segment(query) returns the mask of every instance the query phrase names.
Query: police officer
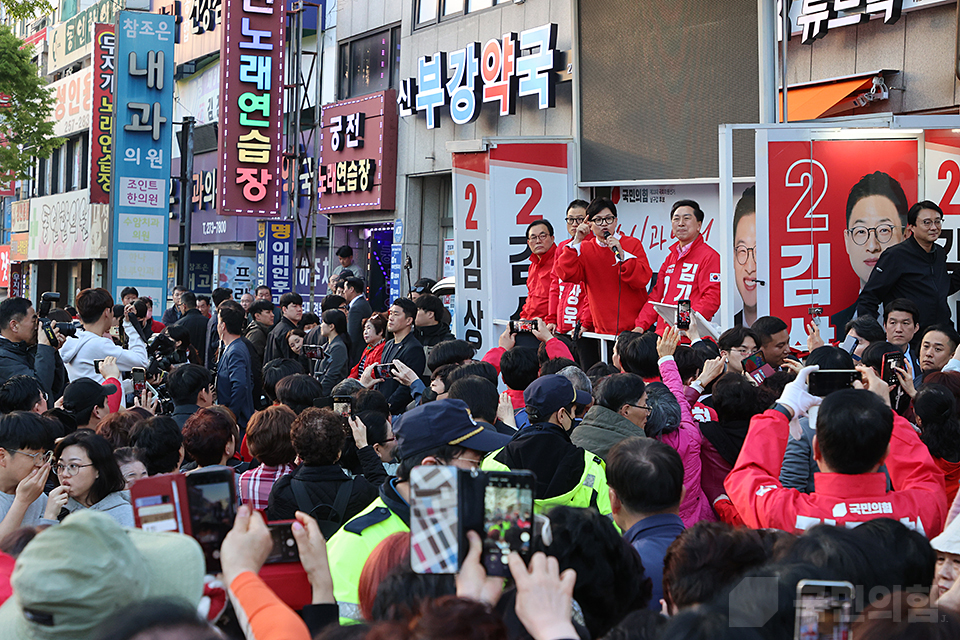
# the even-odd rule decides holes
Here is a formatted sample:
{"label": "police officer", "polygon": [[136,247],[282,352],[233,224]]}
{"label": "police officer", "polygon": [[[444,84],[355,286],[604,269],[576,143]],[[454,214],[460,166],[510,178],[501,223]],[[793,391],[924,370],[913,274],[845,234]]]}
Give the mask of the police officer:
{"label": "police officer", "polygon": [[445,399],[420,406],[402,415],[394,422],[393,429],[398,442],[397,455],[401,460],[396,477],[383,484],[378,498],[367,508],[343,526],[328,542],[327,548],[336,599],[342,624],[363,620],[359,610],[358,587],[360,574],[369,555],[379,543],[393,533],[409,531],[410,513],[409,499],[410,491],[409,479],[412,469],[419,465],[450,465],[465,469],[479,468],[483,454],[499,449],[509,443],[510,437],[498,433],[490,426],[474,421],[465,403],[461,400]]}
{"label": "police officer", "polygon": [[606,516],[611,513],[604,463],[601,458],[573,444],[570,438],[570,431],[575,423],[576,405],[587,406],[593,401],[591,395],[585,391],[575,389],[569,379],[559,375],[546,375],[538,378],[524,390],[524,399],[531,425],[519,431],[504,449],[486,458],[481,467],[485,470],[530,470],[536,475],[535,510],[540,514],[555,506],[593,507]]}

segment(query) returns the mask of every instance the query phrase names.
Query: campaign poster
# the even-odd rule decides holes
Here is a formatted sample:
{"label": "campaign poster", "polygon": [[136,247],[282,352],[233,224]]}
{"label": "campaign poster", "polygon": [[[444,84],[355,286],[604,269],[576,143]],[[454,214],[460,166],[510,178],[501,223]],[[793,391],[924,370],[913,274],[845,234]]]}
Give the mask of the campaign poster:
{"label": "campaign poster", "polygon": [[[754,280],[758,294],[758,315],[774,315],[788,322],[791,346],[802,349],[807,342],[804,325],[819,315],[821,337],[828,341],[843,338],[846,323],[855,316],[857,299],[882,251],[904,240],[907,208],[918,199],[919,140],[911,139],[768,141],[767,146],[767,215],[741,211],[735,236],[735,250],[755,259],[760,268]],[[755,239],[751,247],[749,218],[753,218]],[[744,324],[753,322],[745,313]]]}
{"label": "campaign poster", "polygon": [[[960,131],[946,130],[925,130],[924,135],[924,199],[934,202],[942,209],[944,216],[942,229],[938,243],[944,247],[947,253],[947,266],[950,271],[960,269],[960,213],[960,145]],[[949,297],[950,306],[954,321],[960,318],[960,293]]]}

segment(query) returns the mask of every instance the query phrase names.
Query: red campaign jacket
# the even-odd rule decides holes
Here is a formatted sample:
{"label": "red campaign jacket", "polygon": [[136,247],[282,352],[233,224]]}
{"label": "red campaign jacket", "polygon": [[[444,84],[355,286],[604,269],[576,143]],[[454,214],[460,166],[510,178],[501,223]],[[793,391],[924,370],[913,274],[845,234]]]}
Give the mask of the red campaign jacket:
{"label": "red campaign jacket", "polygon": [[550,308],[550,286],[558,248],[555,243],[548,251],[541,256],[531,253],[527,279],[528,296],[521,312],[521,318],[526,319],[542,318],[546,324],[555,323],[555,318],[551,317]]}
{"label": "red campaign jacket", "polygon": [[[584,331],[593,331],[592,317],[585,289],[581,282],[567,282],[562,280],[557,273],[556,261],[550,285],[550,316],[555,319],[557,333],[568,333],[574,329],[577,321],[579,320]],[[558,244],[558,252],[573,240],[569,239]],[[588,241],[593,237],[591,233],[584,241]]]}
{"label": "red campaign jacket", "polygon": [[[689,299],[693,309],[709,320],[716,314],[720,305],[720,258],[718,253],[703,241],[702,236],[698,236],[687,248],[681,257],[679,242],[675,243],[670,247],[668,255],[660,269],[657,282],[648,300],[674,305],[681,300]],[[652,305],[647,304],[641,310],[636,320],[636,326],[646,331],[658,320],[659,315]],[[664,323],[659,323],[658,333],[662,334]]]}
{"label": "red campaign jacket", "polygon": [[851,527],[874,518],[886,517],[895,519],[932,539],[942,531],[947,513],[947,504],[942,473],[915,431],[903,417],[894,414],[894,426],[885,463],[895,490],[886,492],[886,477],[882,472],[853,475],[830,473],[815,473],[815,493],[805,494],[793,489],[783,488],[778,479],[789,436],[788,421],[783,414],[773,409],[752,418],[749,431],[737,462],[724,483],[727,494],[746,525],[753,528],[774,528],[797,533],[821,523]]}
{"label": "red campaign jacket", "polygon": [[568,282],[581,282],[585,284],[595,330],[602,334],[614,335],[634,329],[634,320],[646,302],[648,295],[646,289],[652,274],[642,243],[634,237],[618,234],[624,259],[619,262],[609,247],[600,244],[597,238],[589,237],[576,246],[572,243],[565,246],[557,258],[556,272],[561,279]]}
{"label": "red campaign jacket", "polygon": [[[549,358],[562,358],[573,359],[572,354],[563,342],[556,338],[551,338],[545,344],[546,352]],[[496,370],[499,375],[500,372],[500,363],[502,356],[506,350],[498,346],[487,351],[482,358],[482,361],[491,364]],[[515,390],[508,388],[507,391],[513,402],[514,409],[518,409],[525,406],[522,390]]]}

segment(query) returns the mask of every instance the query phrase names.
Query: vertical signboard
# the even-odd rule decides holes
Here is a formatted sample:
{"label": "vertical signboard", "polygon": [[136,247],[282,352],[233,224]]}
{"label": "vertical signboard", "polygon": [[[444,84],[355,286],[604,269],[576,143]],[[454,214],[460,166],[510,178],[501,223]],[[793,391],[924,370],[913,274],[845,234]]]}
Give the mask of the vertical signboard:
{"label": "vertical signboard", "polygon": [[10,271],[9,280],[8,297],[23,297],[24,293],[23,280],[23,263],[11,263],[9,271]]}
{"label": "vertical signboard", "polygon": [[459,153],[453,155],[453,182],[456,250],[458,255],[456,280],[457,284],[455,324],[455,335],[470,342],[481,354],[496,344],[495,332],[492,322],[494,315],[491,307],[492,291],[491,279],[493,268],[489,248],[487,195],[489,179],[489,169],[487,152],[475,153]]}
{"label": "vertical signboard", "polygon": [[141,293],[157,300],[166,300],[169,191],[171,143],[173,134],[174,19],[170,16],[143,13],[121,12],[118,21],[116,39],[116,120],[114,146],[114,162],[111,279],[115,298],[124,286],[136,286]]}
{"label": "vertical signboard", "polygon": [[[944,246],[947,253],[947,265],[950,270],[960,269],[960,195],[960,131],[946,130],[925,130],[924,135],[924,198],[938,204],[944,213],[942,228],[938,243]],[[954,321],[960,317],[960,294],[955,294],[949,299]]]}
{"label": "vertical signboard", "polygon": [[5,245],[0,247],[0,288],[6,288],[10,287],[10,245]]}
{"label": "vertical signboard", "polygon": [[277,216],[280,206],[284,77],[285,6],[270,0],[224,0],[222,18],[225,23],[222,30],[221,69],[220,131],[218,153],[221,162],[218,208],[220,215]]}
{"label": "vertical signboard", "polygon": [[112,167],[113,104],[116,58],[116,43],[115,26],[111,24],[95,24],[93,67],[93,115],[91,124],[90,147],[90,202],[96,204],[109,204],[111,171]]}
{"label": "vertical signboard", "polygon": [[258,283],[267,285],[272,290],[274,303],[279,305],[279,297],[284,293],[292,290],[293,278],[293,221],[259,221],[257,248],[257,277]]}

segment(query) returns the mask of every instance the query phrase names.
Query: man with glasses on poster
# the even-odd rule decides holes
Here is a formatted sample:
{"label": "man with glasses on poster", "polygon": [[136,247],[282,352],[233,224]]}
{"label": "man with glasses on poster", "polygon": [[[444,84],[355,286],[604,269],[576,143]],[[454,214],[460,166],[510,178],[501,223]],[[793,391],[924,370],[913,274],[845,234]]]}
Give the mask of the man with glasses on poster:
{"label": "man with glasses on poster", "polygon": [[898,298],[906,298],[914,302],[919,310],[919,323],[922,328],[942,323],[952,323],[947,298],[960,289],[960,273],[947,267],[947,258],[945,249],[935,243],[942,231],[943,212],[938,205],[930,201],[921,201],[912,206],[907,213],[907,229],[910,235],[904,241],[883,251],[858,298],[857,313],[862,316],[877,317],[880,304],[887,304]]}

